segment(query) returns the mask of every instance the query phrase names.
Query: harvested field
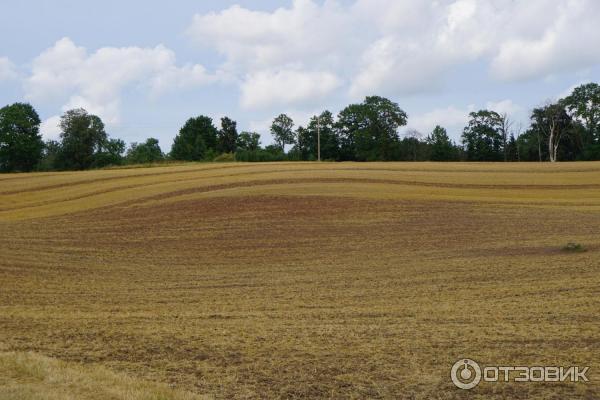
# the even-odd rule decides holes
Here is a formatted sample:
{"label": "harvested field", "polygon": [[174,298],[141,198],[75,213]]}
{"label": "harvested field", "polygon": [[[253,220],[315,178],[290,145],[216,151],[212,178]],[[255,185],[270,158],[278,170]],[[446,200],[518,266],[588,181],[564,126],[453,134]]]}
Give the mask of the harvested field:
{"label": "harvested field", "polygon": [[[270,164],[187,164],[179,166],[82,172],[0,175],[0,372],[9,369],[2,361],[24,356],[30,362],[54,363],[93,375],[96,367],[111,379],[128,379],[176,388],[155,398],[272,398],[547,399],[600,398],[600,163],[529,164],[351,163],[274,163]],[[450,366],[465,356],[489,365],[589,365],[589,383],[483,383],[468,393],[454,387],[450,379]],[[31,394],[45,385],[17,373],[0,376],[0,395],[23,385]],[[561,251],[568,242],[581,243],[588,251],[573,253]]]}

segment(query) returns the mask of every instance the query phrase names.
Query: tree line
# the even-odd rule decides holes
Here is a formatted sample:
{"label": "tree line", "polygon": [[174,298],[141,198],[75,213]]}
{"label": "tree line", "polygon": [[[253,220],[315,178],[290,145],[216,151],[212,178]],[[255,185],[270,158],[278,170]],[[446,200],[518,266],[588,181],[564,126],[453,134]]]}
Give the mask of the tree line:
{"label": "tree line", "polygon": [[294,121],[284,113],[276,117],[270,128],[274,144],[262,147],[259,133],[246,131],[238,133],[237,122],[227,117],[222,118],[218,128],[208,116],[189,118],[175,137],[170,152],[164,155],[156,138],[148,138],[144,143],[131,143],[128,147],[123,140],[112,138],[107,134],[102,120],[83,109],[68,110],[60,119],[60,139],[43,141],[40,131],[41,119],[31,104],[16,103],[0,109],[0,172],[66,170],[79,170],[129,164],[142,164],[169,161],[311,161],[319,158],[331,161],[554,161],[600,160],[600,86],[594,82],[576,87],[570,95],[555,102],[549,102],[532,110],[529,127],[524,131],[513,122],[508,115],[491,110],[482,110],[470,113],[468,124],[463,130],[460,144],[452,141],[443,127],[437,126],[427,136],[413,129],[400,136],[399,129],[407,124],[408,117],[398,104],[380,96],[369,96],[361,103],[348,105],[335,117],[329,110],[313,116],[306,126],[295,126]]}

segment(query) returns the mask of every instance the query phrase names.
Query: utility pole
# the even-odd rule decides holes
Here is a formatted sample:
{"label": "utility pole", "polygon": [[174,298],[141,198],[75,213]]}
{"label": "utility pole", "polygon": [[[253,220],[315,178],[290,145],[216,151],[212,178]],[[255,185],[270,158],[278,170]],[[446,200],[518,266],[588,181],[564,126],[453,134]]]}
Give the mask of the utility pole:
{"label": "utility pole", "polygon": [[320,116],[318,116],[317,119],[317,125],[318,141],[317,146],[318,144],[318,160],[320,163],[321,159],[321,151],[320,132]]}

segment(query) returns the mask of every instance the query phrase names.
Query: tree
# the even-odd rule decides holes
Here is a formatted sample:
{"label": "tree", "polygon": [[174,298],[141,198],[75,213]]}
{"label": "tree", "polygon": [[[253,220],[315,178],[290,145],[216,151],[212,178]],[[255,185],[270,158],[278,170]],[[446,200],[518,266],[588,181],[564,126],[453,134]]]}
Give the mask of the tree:
{"label": "tree", "polygon": [[306,128],[300,126],[296,131],[296,137],[297,149],[303,160],[317,160],[318,156],[318,141],[320,135],[320,141],[321,159],[328,160],[337,160],[339,157],[339,142],[336,134],[334,119],[332,113],[328,111],[324,111],[320,115],[316,115],[311,118]]}
{"label": "tree", "polygon": [[[531,116],[532,123],[531,128],[538,138],[539,152],[541,161],[541,147],[545,144],[547,151],[547,155],[550,162],[556,162],[559,157],[559,149],[562,143],[567,141],[572,145],[569,147],[577,146],[577,128],[573,120],[567,112],[563,102],[560,101],[556,103],[549,103],[542,107],[534,109]],[[576,156],[572,154],[566,157],[571,159]],[[577,149],[570,149],[571,151],[577,152]]]}
{"label": "tree", "polygon": [[506,113],[502,113],[504,114],[500,114],[499,129],[500,133],[502,137],[502,145],[504,160],[504,162],[508,161],[508,144],[509,136],[512,136],[511,129],[513,124],[512,122]]}
{"label": "tree", "polygon": [[366,98],[363,103],[350,105],[340,112],[338,116],[338,121],[336,125],[340,139],[342,158],[346,159],[363,161],[380,160],[392,160],[399,143],[398,129],[407,123],[407,114],[395,103],[385,98],[377,96],[371,96]]}
{"label": "tree", "polygon": [[105,149],[108,139],[102,120],[98,117],[90,114],[84,109],[74,109],[66,112],[61,118],[60,127],[62,131],[60,135],[61,140],[60,149],[56,159],[56,164],[59,169],[69,169],[78,170],[91,168],[97,160],[97,155]]}
{"label": "tree", "polygon": [[53,140],[47,140],[44,144],[41,161],[39,165],[39,169],[43,171],[49,171],[57,168],[57,159],[61,150],[61,145],[59,141]]}
{"label": "tree", "polygon": [[456,149],[449,137],[446,130],[438,125],[433,130],[426,140],[430,147],[430,159],[433,161],[451,161],[457,159]]}
{"label": "tree", "polygon": [[273,136],[276,143],[284,153],[286,144],[294,144],[294,134],[293,129],[294,123],[292,119],[284,113],[275,118],[271,126],[271,133]]}
{"label": "tree", "polygon": [[221,119],[221,128],[218,133],[218,146],[217,150],[221,153],[233,153],[236,151],[236,147],[238,135],[237,128],[237,123],[229,118],[225,117]]}
{"label": "tree", "polygon": [[260,147],[260,134],[254,132],[250,132],[244,131],[238,135],[237,142],[237,149],[247,151],[257,151]]}
{"label": "tree", "polygon": [[513,132],[512,134],[512,131],[505,147],[505,161],[520,161],[519,156],[519,151],[517,141]]}
{"label": "tree", "polygon": [[421,142],[423,136],[418,130],[414,129],[410,129],[405,133],[403,142],[409,150],[410,154],[410,161],[418,161],[419,150]]}
{"label": "tree", "polygon": [[314,139],[308,129],[300,126],[296,129],[295,136],[296,134],[296,140],[295,138],[296,145],[290,152],[292,155],[297,156],[299,160],[316,160],[316,149],[315,151],[316,146],[312,143]]}
{"label": "tree", "polygon": [[216,151],[217,137],[217,130],[214,126],[211,118],[204,116],[198,116],[200,117],[190,118],[180,130],[179,134],[175,138],[171,150],[170,157],[176,160],[191,161],[199,161],[209,157]]}
{"label": "tree", "polygon": [[462,138],[467,154],[468,161],[500,161],[503,157],[502,117],[497,112],[486,110],[480,110],[479,112],[470,112],[470,120],[467,127],[463,131]]}
{"label": "tree", "polygon": [[164,155],[159,145],[159,141],[154,138],[149,138],[143,143],[132,143],[130,147],[127,152],[127,156],[126,156],[128,163],[135,164],[143,164],[156,162],[164,159]]}
{"label": "tree", "polygon": [[562,102],[570,115],[576,122],[580,122],[584,128],[580,137],[582,146],[582,158],[586,160],[596,160],[600,159],[600,86],[595,83],[589,83],[575,88],[570,96],[566,97]]}
{"label": "tree", "polygon": [[589,136],[591,142],[600,143],[600,86],[595,83],[589,83],[578,87],[573,90],[572,94],[562,101],[566,109],[577,119],[581,120]]}
{"label": "tree", "polygon": [[36,111],[31,105],[22,103],[16,103],[0,109],[0,171],[4,172],[17,171],[30,171],[36,167],[42,158],[43,144],[42,138],[39,131],[41,121]]}
{"label": "tree", "polygon": [[318,139],[320,135],[321,160],[335,160],[339,159],[339,141],[335,129],[335,123],[333,115],[330,111],[326,110],[319,115],[311,118],[307,127],[310,138],[310,143],[312,147],[311,154],[314,154],[314,159],[318,159]]}
{"label": "tree", "polygon": [[107,139],[102,145],[100,149],[96,155],[94,160],[93,167],[99,168],[111,165],[121,165],[124,159],[123,155],[125,151],[126,145],[124,141],[120,139]]}

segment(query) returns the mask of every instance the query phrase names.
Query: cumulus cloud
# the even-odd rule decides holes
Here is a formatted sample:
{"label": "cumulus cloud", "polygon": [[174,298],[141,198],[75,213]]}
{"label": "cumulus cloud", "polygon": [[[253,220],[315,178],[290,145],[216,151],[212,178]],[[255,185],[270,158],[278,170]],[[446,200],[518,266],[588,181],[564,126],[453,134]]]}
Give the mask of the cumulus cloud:
{"label": "cumulus cloud", "polygon": [[188,31],[189,36],[203,46],[213,48],[225,58],[221,69],[239,77],[241,93],[240,102],[243,108],[254,109],[265,108],[275,104],[298,105],[312,98],[322,98],[341,86],[341,80],[332,71],[343,70],[345,58],[342,53],[351,49],[351,20],[345,8],[335,2],[327,1],[321,6],[310,0],[295,0],[290,8],[279,8],[271,12],[254,11],[236,5],[216,13],[195,15]]}
{"label": "cumulus cloud", "polygon": [[469,119],[469,113],[475,110],[475,105],[470,105],[463,109],[452,106],[445,108],[438,108],[422,114],[412,116],[409,120],[408,129],[415,129],[424,134],[428,134],[438,125],[452,131],[460,131],[467,123]]}
{"label": "cumulus cloud", "polygon": [[6,57],[0,57],[0,82],[5,81],[12,80],[17,78],[17,73],[15,65]]}
{"label": "cumulus cloud", "polygon": [[347,38],[346,33],[351,30],[351,21],[346,9],[336,2],[327,1],[321,6],[311,0],[294,0],[291,8],[279,8],[271,12],[255,11],[236,5],[216,13],[200,14],[195,15],[191,25],[188,29],[188,36],[203,46],[212,47],[225,56],[229,67],[246,69],[269,68],[279,65],[285,65],[310,60],[318,64],[321,56],[336,58],[339,51],[350,46],[345,44]]}
{"label": "cumulus cloud", "polygon": [[34,102],[59,101],[64,104],[63,111],[73,108],[82,107],[104,119],[107,124],[117,124],[120,119],[120,105],[122,92],[127,88],[134,87],[156,95],[172,88],[207,84],[215,80],[201,65],[188,65],[181,67],[177,66],[174,52],[163,46],[152,48],[128,47],[118,48],[105,46],[90,54],[85,48],[78,46],[69,38],[63,38],[41,54],[33,61],[31,74],[25,82],[26,97]]}
{"label": "cumulus cloud", "polygon": [[58,140],[61,132],[59,125],[60,123],[60,116],[53,116],[43,121],[40,127],[40,132],[45,140]]}
{"label": "cumulus cloud", "polygon": [[546,77],[550,75],[594,66],[600,63],[600,54],[594,50],[600,45],[600,31],[596,27],[596,17],[600,12],[600,3],[593,0],[557,0],[550,4],[545,0],[442,0],[431,2],[416,0],[356,0],[351,3],[333,0],[319,2],[312,0],[294,0],[292,5],[271,11],[257,11],[236,5],[219,12],[195,15],[187,33],[198,43],[217,51],[223,58],[223,68],[238,76],[242,89],[241,101],[243,105],[252,104],[267,106],[278,101],[287,101],[291,104],[304,102],[304,97],[280,99],[276,90],[266,94],[259,91],[260,87],[242,78],[248,76],[261,77],[278,70],[328,71],[336,74],[343,85],[331,85],[329,95],[342,89],[352,100],[372,93],[401,96],[441,89],[455,68],[477,61],[488,66],[491,78],[506,81]]}
{"label": "cumulus cloud", "polygon": [[533,5],[523,4],[523,8],[532,7],[540,11],[540,15],[544,15],[543,23],[537,27],[537,31],[528,33],[524,30],[500,43],[498,51],[491,64],[492,73],[497,77],[504,80],[520,80],[557,73],[581,69],[600,63],[600,55],[596,50],[600,42],[600,31],[597,24],[597,17],[600,13],[600,3],[594,1],[578,0],[555,1],[551,6],[541,10],[539,1],[532,1]]}
{"label": "cumulus cloud", "polygon": [[512,115],[519,113],[523,111],[522,107],[515,103],[509,99],[498,101],[490,101],[486,103],[486,109],[495,111],[501,114],[505,114]]}
{"label": "cumulus cloud", "polygon": [[278,104],[296,104],[307,101],[321,98],[334,90],[341,85],[340,79],[334,74],[324,71],[279,70],[281,71],[261,71],[251,74],[246,78],[241,87],[242,95],[241,102],[242,106],[248,109],[264,108]]}

